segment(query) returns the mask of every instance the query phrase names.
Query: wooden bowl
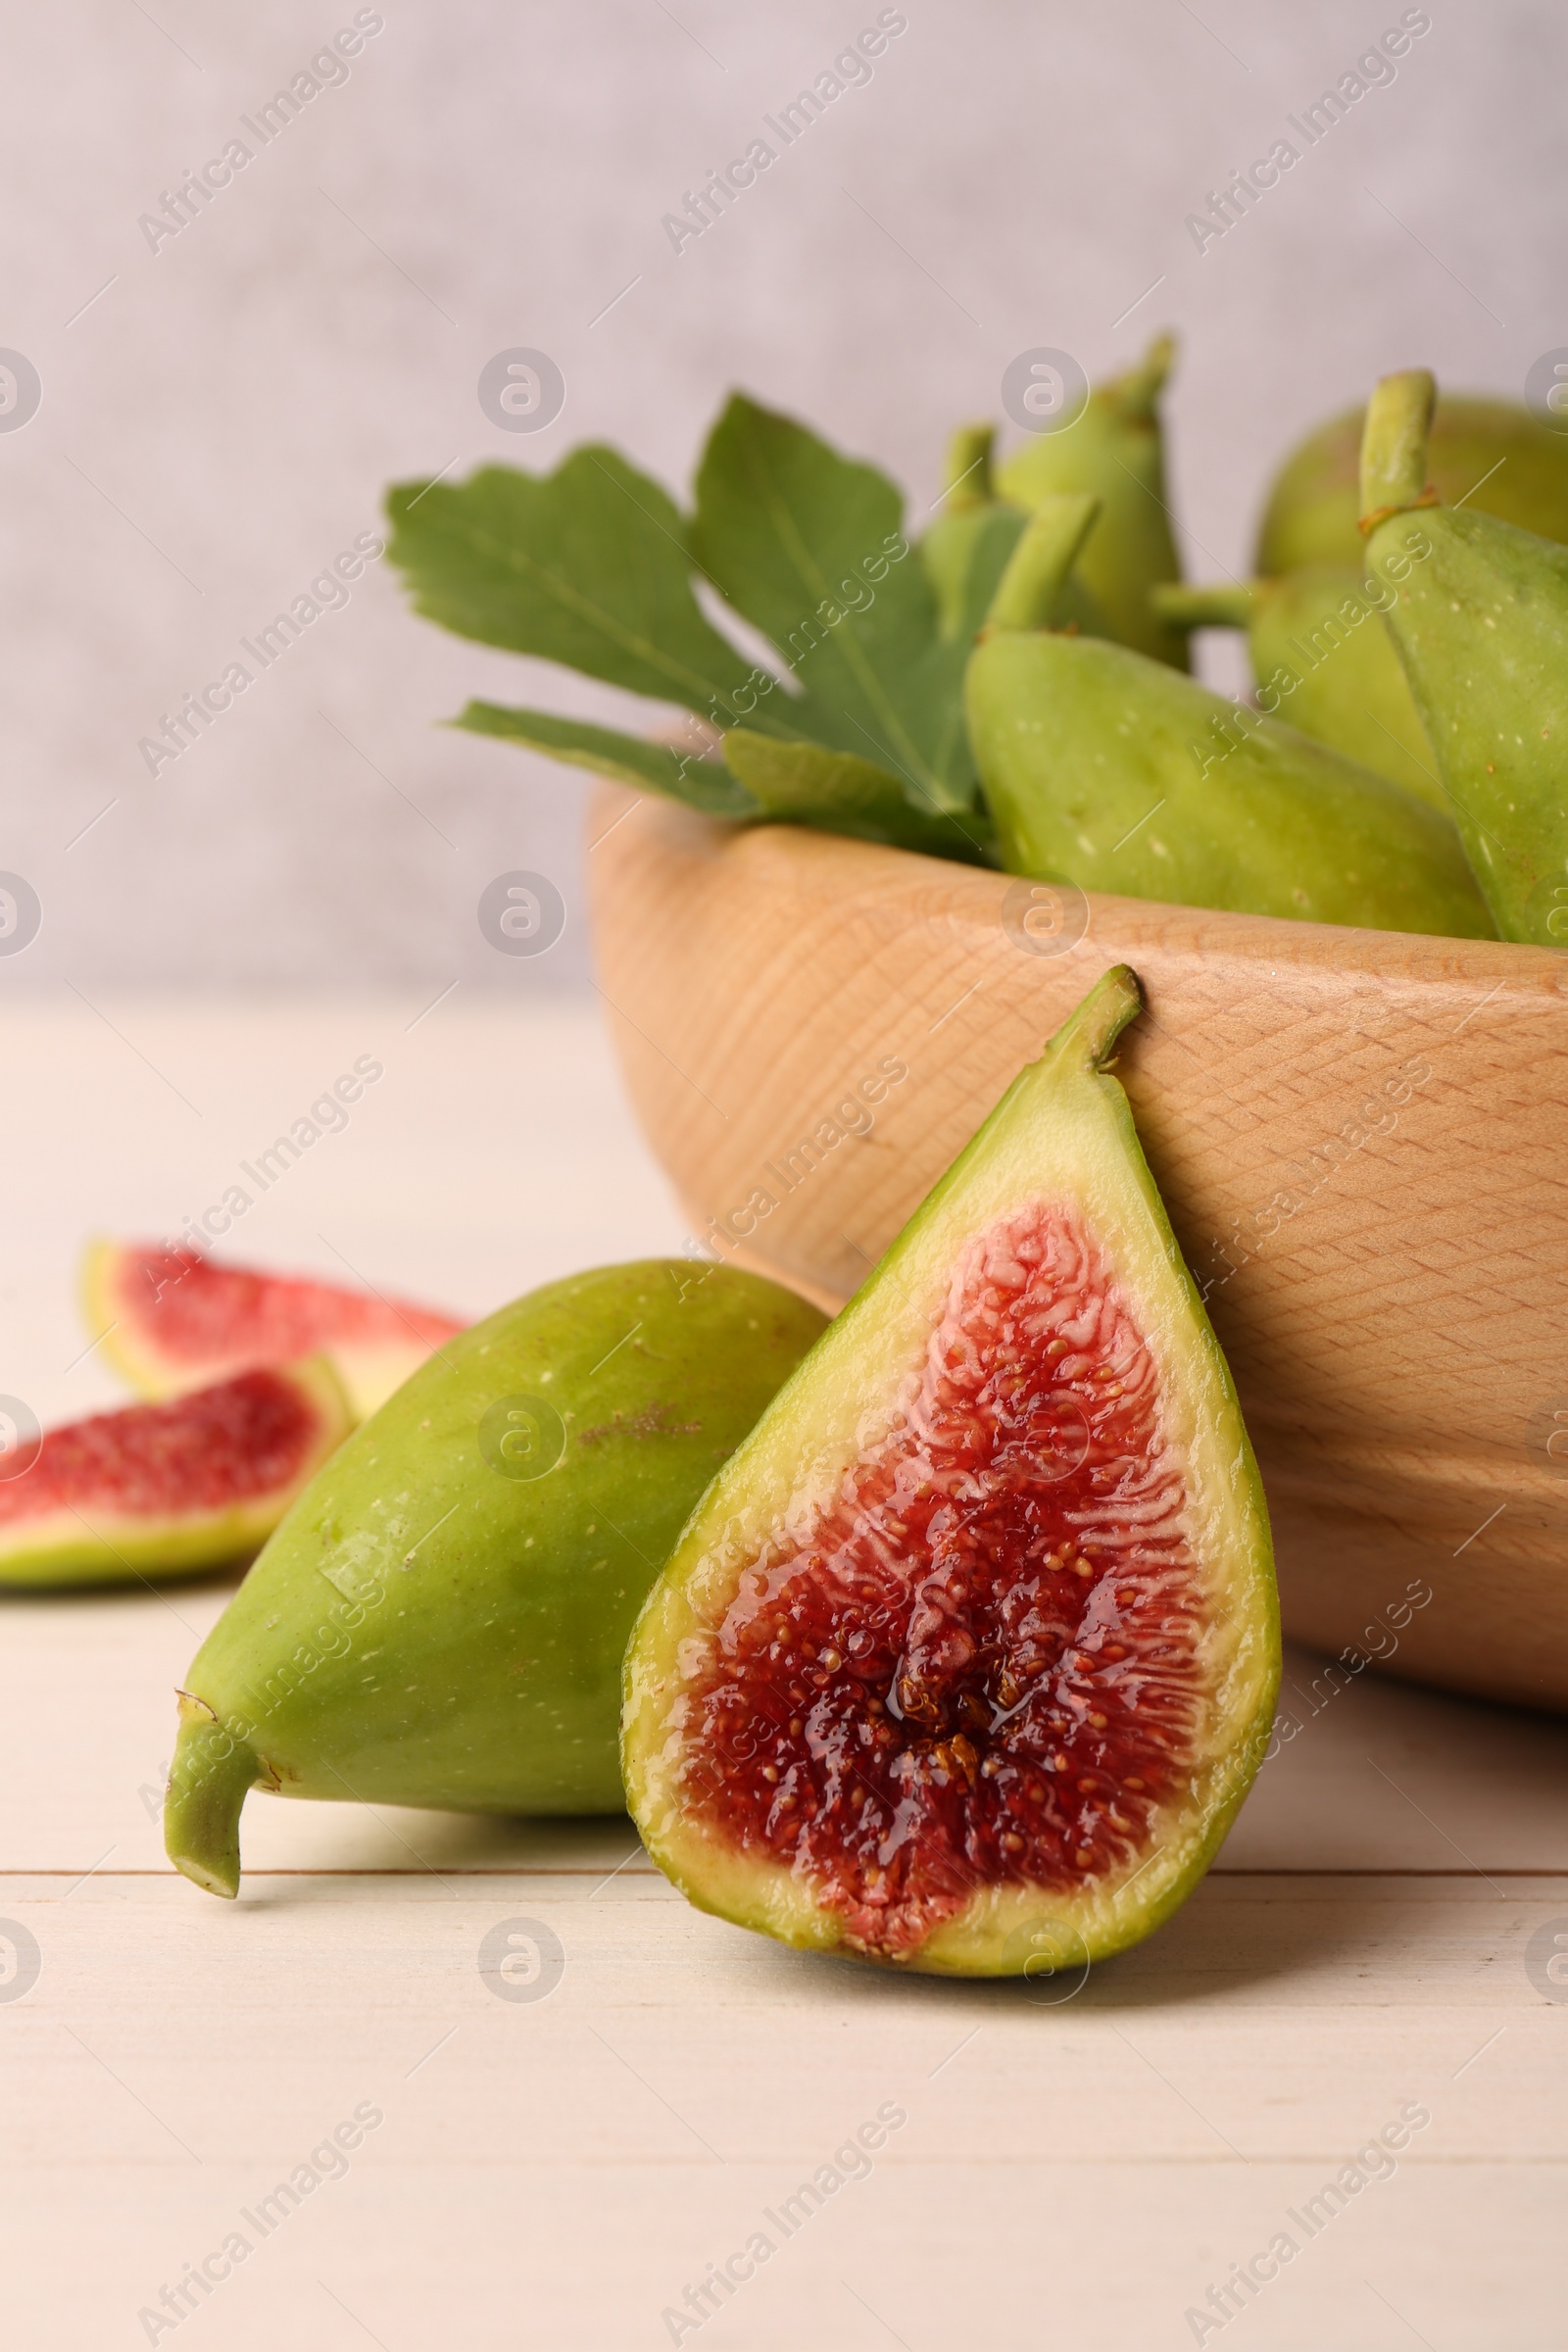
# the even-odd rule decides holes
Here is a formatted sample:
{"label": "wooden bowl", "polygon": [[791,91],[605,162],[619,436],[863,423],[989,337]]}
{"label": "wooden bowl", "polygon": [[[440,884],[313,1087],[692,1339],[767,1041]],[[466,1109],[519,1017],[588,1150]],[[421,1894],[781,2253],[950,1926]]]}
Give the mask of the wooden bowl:
{"label": "wooden bowl", "polygon": [[1479,1695],[1568,1709],[1568,959],[1548,950],[1299,924],[1102,896],[1067,907],[1008,877],[785,827],[736,831],[607,785],[595,802],[589,862],[601,980],[632,1100],[700,1239],[833,1306],[851,1293],[1015,1075],[1107,965],[1125,959],[1142,978],[1149,1008],[1123,1041],[1119,1068],[1176,1232],[1232,1366],[1271,1504],[1287,1630],[1317,1647]]}

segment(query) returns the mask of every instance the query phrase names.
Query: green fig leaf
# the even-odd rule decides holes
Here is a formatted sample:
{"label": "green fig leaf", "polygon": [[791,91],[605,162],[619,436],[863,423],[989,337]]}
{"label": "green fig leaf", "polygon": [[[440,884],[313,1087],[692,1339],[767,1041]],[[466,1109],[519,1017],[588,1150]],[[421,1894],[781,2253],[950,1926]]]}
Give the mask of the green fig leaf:
{"label": "green fig leaf", "polygon": [[567,764],[584,768],[639,790],[650,789],[707,813],[735,818],[756,817],[759,804],[721,762],[678,751],[674,747],[550,713],[470,701],[453,724],[468,731],[522,743]]}
{"label": "green fig leaf", "polygon": [[723,738],[727,764],[769,819],[808,825],[858,839],[977,864],[997,863],[991,829],[978,812],[921,811],[912,806],[899,777],[860,757],[803,742],[784,742],[735,729]]}
{"label": "green fig leaf", "polygon": [[707,622],[694,597],[683,520],[663,489],[608,447],[587,445],[568,456],[552,475],[536,476],[503,466],[485,466],[460,484],[403,483],[389,491],[390,558],[406,574],[416,611],[456,633],[514,652],[553,661],[637,694],[702,710],[716,701],[722,713],[747,674],[746,658]]}
{"label": "green fig leaf", "polygon": [[874,467],[845,458],[800,424],[736,394],[710,436],[700,466],[690,542],[699,566],[725,600],[768,638],[804,694],[770,714],[769,734],[796,731],[899,774],[914,805],[961,811],[974,804],[973,772],[961,721],[961,672],[966,647],[941,641],[936,597],[903,531],[903,499],[895,484]]}
{"label": "green fig leaf", "polygon": [[[776,816],[984,862],[992,856],[962,718],[962,676],[969,633],[962,624],[1006,548],[979,566],[961,612],[940,627],[937,595],[903,532],[900,491],[873,467],[844,458],[803,427],[737,396],[713,428],[699,476],[697,516],[689,527],[662,489],[605,446],[577,450],[547,477],[489,466],[460,484],[405,483],[390,492],[391,558],[406,573],[417,611],[461,635],[569,666],[633,693],[689,708],[757,741],[776,737],[792,754],[766,773]],[[457,722],[730,817],[756,817],[755,796],[728,771],[635,737],[543,713],[473,702]],[[776,647],[782,674],[775,680],[710,623],[693,589],[695,571]]]}

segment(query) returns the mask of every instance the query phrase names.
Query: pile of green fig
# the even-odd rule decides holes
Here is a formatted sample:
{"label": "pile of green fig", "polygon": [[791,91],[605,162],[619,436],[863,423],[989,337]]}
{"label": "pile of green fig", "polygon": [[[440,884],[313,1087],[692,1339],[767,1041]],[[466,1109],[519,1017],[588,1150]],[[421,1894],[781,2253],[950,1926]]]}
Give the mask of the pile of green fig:
{"label": "pile of green fig", "polygon": [[[1520,406],[1467,397],[1439,403],[1424,371],[1385,378],[1364,411],[1332,420],[1288,457],[1268,496],[1251,581],[1183,583],[1163,466],[1160,404],[1174,350],[1162,335],[1133,370],[1092,388],[1080,409],[997,462],[990,425],[965,426],[954,438],[941,513],[911,545],[898,488],[874,466],[845,458],[797,422],[736,394],[708,438],[688,514],[612,448],[579,448],[550,476],[488,466],[464,482],[409,482],[390,493],[391,550],[421,612],[465,636],[556,662],[687,714],[678,730],[633,734],[534,710],[471,702],[457,721],[736,823],[788,822],[1089,890],[1336,924],[1556,945],[1568,939],[1568,813],[1554,764],[1568,598],[1568,440]],[[1257,686],[1252,701],[1231,702],[1187,675],[1192,631],[1245,629]],[[744,627],[770,649],[761,662],[739,649]]]}

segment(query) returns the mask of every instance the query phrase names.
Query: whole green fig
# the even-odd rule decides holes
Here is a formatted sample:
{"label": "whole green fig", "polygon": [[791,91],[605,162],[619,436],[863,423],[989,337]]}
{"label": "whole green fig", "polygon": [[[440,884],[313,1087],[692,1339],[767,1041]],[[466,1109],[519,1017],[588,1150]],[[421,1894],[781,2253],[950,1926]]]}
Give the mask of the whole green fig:
{"label": "whole green fig", "polygon": [[1492,937],[1492,924],[1451,824],[1408,793],[1267,714],[1240,707],[1126,647],[1080,638],[1040,624],[1096,515],[1092,498],[1045,500],[1016,548],[967,669],[966,709],[970,737],[1006,870],[1090,890],[1273,916],[1453,936]]}
{"label": "whole green fig", "polygon": [[1255,684],[1272,709],[1302,733],[1376,771],[1448,814],[1448,801],[1395,646],[1379,617],[1395,601],[1392,584],[1340,565],[1315,564],[1250,583],[1168,587],[1154,591],[1156,610],[1179,626],[1245,628]]}
{"label": "whole green fig", "polygon": [[1151,345],[1142,362],[1119,377],[1095,386],[1077,419],[1040,434],[1021,447],[997,470],[1002,496],[1031,514],[1046,496],[1085,494],[1100,500],[1101,521],[1077,567],[1077,580],[1104,620],[1100,633],[1181,670],[1189,666],[1185,634],[1162,618],[1150,601],[1154,586],[1180,579],[1180,566],[1167,501],[1159,401],[1175,359],[1175,341],[1163,334]]}
{"label": "whole green fig", "polygon": [[619,1811],[623,1801],[616,1753],[620,1661],[638,1609],[697,1498],[826,1324],[821,1313],[779,1286],[748,1273],[688,1260],[652,1260],[584,1273],[538,1290],[445,1344],[331,1458],[288,1513],[199,1652],[186,1679],[165,1817],[166,1844],[178,1869],[214,1893],[238,1891],[240,1808],[252,1785],[294,1796],[531,1814]]}
{"label": "whole green fig", "polygon": [[[1436,408],[1429,450],[1430,479],[1443,500],[1502,518],[1553,540],[1568,541],[1568,441],[1518,404],[1488,397],[1445,395]],[[1357,567],[1360,562],[1358,471],[1366,411],[1356,408],[1320,425],[1290,454],[1274,479],[1260,527],[1255,565],[1260,574],[1281,573],[1318,563]]]}
{"label": "whole green fig", "polygon": [[[970,424],[956,431],[949,449],[947,482],[940,513],[918,543],[919,558],[935,592],[943,639],[968,646],[984,622],[1003,574],[1027,522],[1027,513],[997,493],[992,463],[995,430],[990,424]],[[1083,634],[1103,637],[1115,634],[1075,569],[1062,581],[1052,623]]]}
{"label": "whole green fig", "polygon": [[[1568,789],[1561,749],[1568,740],[1568,547],[1487,514],[1442,504],[1431,484],[1428,439],[1436,392],[1427,370],[1408,370],[1382,379],[1368,407],[1361,466],[1362,525],[1371,562],[1398,581],[1388,620],[1449,797],[1468,858],[1503,939],[1558,947],[1568,944]],[[1419,564],[1398,557],[1415,537],[1431,550]]]}

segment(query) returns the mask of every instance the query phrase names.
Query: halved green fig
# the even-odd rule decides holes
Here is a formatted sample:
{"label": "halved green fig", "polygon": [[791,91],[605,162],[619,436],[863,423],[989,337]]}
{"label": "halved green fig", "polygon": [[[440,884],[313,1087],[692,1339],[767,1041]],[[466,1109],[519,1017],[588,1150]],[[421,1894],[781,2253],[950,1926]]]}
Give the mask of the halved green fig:
{"label": "halved green fig", "polygon": [[539,1815],[621,1810],[616,1741],[620,1662],[637,1609],[697,1497],[825,1325],[817,1309],[761,1277],[685,1259],[615,1265],[545,1286],[449,1342],[353,1437],[288,1514],[187,1673],[165,1820],[167,1851],[185,1874],[216,1894],[238,1891],[240,1808],[252,1785],[296,1796]]}
{"label": "halved green fig", "polygon": [[354,1414],[330,1364],[318,1357],[287,1367],[261,1367],[165,1402],[139,1404],[53,1429],[26,1450],[25,1465],[0,1481],[0,1584],[53,1586],[144,1580],[155,1575],[194,1573],[254,1552],[352,1427]]}
{"label": "halved green fig", "polygon": [[464,1327],[439,1311],[345,1287],[222,1263],[188,1249],[100,1241],[88,1247],[81,1273],[84,1315],[110,1360],[144,1396],[169,1397],[257,1364],[286,1362],[314,1352],[330,1355],[359,1419],[373,1411],[426,1356]]}
{"label": "halved green fig", "polygon": [[1111,969],[1002,1102],[705,1494],[647,1602],[627,1654],[622,1754],[629,1803],[651,1854],[697,1905],[790,1943],[943,1975],[1029,1975],[1109,1955],[1142,1939],[1184,1900],[1211,1859],[1263,1753],[1279,1676],[1277,1608],[1265,1502],[1227,1367],[1176,1245],[1108,1057],[1142,1000],[1133,973]]}

